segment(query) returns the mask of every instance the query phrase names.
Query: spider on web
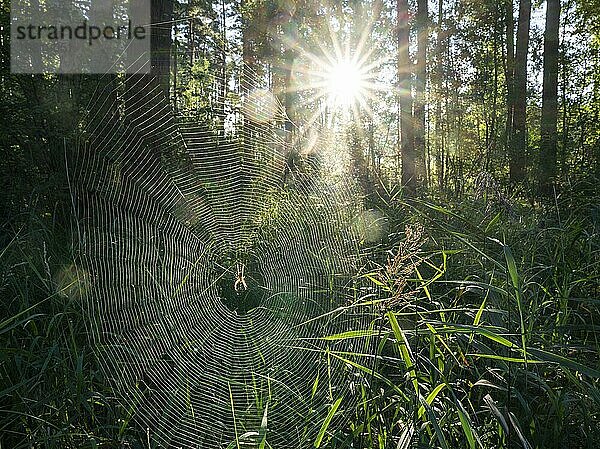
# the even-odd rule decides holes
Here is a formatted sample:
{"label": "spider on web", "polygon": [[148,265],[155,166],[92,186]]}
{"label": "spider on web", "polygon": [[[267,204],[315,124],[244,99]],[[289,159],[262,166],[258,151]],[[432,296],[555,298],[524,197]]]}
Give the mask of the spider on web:
{"label": "spider on web", "polygon": [[236,279],[234,283],[234,288],[235,292],[239,294],[240,293],[247,290],[248,288],[245,280],[244,271],[245,268],[244,264],[237,263],[236,266]]}

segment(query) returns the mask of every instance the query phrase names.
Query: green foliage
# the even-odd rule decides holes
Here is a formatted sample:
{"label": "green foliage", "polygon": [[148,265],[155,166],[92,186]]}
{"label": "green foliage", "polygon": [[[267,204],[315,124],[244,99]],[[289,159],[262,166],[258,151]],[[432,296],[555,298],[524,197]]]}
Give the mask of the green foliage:
{"label": "green foliage", "polygon": [[67,276],[71,281],[66,283],[63,274],[69,263],[68,244],[63,231],[49,220],[44,214],[40,217],[32,211],[28,221],[13,233],[0,255],[0,286],[4,311],[0,324],[0,448],[75,448],[120,447],[126,443],[134,447],[142,447],[144,435],[129,428],[132,411],[124,408],[116,403],[107,379],[103,376],[92,353],[78,300],[80,296],[73,285],[77,278]]}
{"label": "green foliage", "polygon": [[184,110],[189,110],[205,119],[208,116],[210,104],[206,93],[214,81],[210,71],[210,61],[205,58],[201,58],[193,63],[191,67],[191,74],[190,78],[186,84],[182,89],[180,96],[181,106]]}
{"label": "green foliage", "polygon": [[[374,342],[373,365],[366,365],[360,354],[328,353],[328,357],[344,363],[361,380],[352,385],[360,401],[354,408],[333,397],[313,445],[317,447],[405,448],[414,437],[422,448],[596,448],[600,446],[600,322],[600,193],[596,176],[600,173],[600,81],[599,0],[563,1],[558,160],[560,176],[555,197],[537,200],[528,184],[511,197],[507,196],[508,150],[505,9],[500,1],[442,1],[442,17],[432,11],[428,87],[429,188],[422,187],[423,198],[406,202],[398,183],[397,115],[393,88],[372,93],[373,117],[361,115],[342,137],[350,151],[352,171],[367,195],[367,207],[377,207],[387,219],[389,234],[375,250],[372,264],[356,275],[369,287],[363,292],[382,313],[367,328],[323,337],[327,340],[364,339]],[[79,303],[77,280],[70,268],[74,247],[68,226],[70,208],[65,166],[87,104],[100,81],[95,77],[14,76],[9,73],[9,39],[1,40],[0,200],[3,211],[0,239],[0,287],[3,313],[0,317],[0,448],[149,447],[151,436],[133,423],[135,411],[118,403],[92,352]],[[225,3],[228,19],[236,18],[234,38],[252,57],[252,69],[266,77],[280,95],[288,53],[277,37],[282,34],[312,39],[306,50],[318,51],[332,15],[344,35],[360,35],[359,18],[370,16],[360,2],[336,2],[328,9],[311,2],[246,1]],[[239,61],[224,61],[218,45],[221,34],[217,3],[201,1],[178,5],[179,41],[175,58],[178,70],[173,89],[175,109],[218,135],[217,110],[224,69],[233,78],[242,71]],[[394,2],[384,2],[381,19],[374,27],[372,59],[394,59]],[[530,75],[528,156],[535,162],[540,138],[538,127],[540,107],[535,73]],[[408,254],[419,259],[401,258],[398,267],[390,259],[407,240],[406,228],[419,223],[426,232],[428,242],[411,247]],[[267,205],[260,215],[262,238],[267,238],[282,211]],[[295,92],[301,105],[294,109],[298,119],[315,114],[306,92]],[[268,447],[268,406],[265,402],[258,440],[259,447]],[[541,33],[532,33],[533,68],[540,66]],[[2,28],[9,26],[7,1],[0,8]],[[237,108],[241,99],[228,91],[226,98]],[[189,17],[210,17],[209,26],[202,23]],[[341,430],[333,424],[346,418],[347,426]],[[289,208],[299,201],[291,189]]]}
{"label": "green foliage", "polygon": [[[599,444],[600,400],[600,362],[597,343],[598,290],[600,286],[600,242],[597,218],[598,191],[592,194],[586,181],[556,200],[554,207],[535,210],[525,206],[519,210],[519,219],[506,212],[486,209],[479,199],[457,204],[451,201],[442,207],[426,202],[392,204],[387,214],[400,220],[391,229],[399,227],[407,218],[420,221],[428,231],[429,239],[422,255],[425,261],[410,280],[420,297],[395,307],[378,325],[384,337],[380,346],[378,376],[374,376],[370,391],[380,393],[365,396],[366,417],[363,426],[356,426],[356,438],[364,440],[361,447],[396,447],[408,425],[418,429],[419,447],[470,447],[594,448]],[[381,435],[386,435],[387,445],[379,444]],[[361,412],[356,415],[357,423],[362,421]]]}

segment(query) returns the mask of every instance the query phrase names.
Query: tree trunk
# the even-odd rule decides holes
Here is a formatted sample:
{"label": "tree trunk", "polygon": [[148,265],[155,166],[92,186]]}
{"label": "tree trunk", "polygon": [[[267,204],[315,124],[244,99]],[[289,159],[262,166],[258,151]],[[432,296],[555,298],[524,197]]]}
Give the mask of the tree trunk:
{"label": "tree trunk", "polygon": [[292,133],[295,119],[295,95],[293,85],[293,80],[294,74],[293,72],[294,62],[296,58],[296,52],[291,49],[287,49],[284,54],[284,104],[286,113],[285,128],[289,133]]}
{"label": "tree trunk", "polygon": [[158,80],[165,97],[169,99],[170,81],[171,45],[171,31],[173,16],[173,0],[151,0],[151,71]]}
{"label": "tree trunk", "polygon": [[189,51],[190,63],[193,68],[196,58],[195,34],[195,29],[194,22],[195,18],[194,17],[190,17],[188,21],[189,33],[189,45],[190,49]]}
{"label": "tree trunk", "polygon": [[441,190],[444,184],[444,163],[445,159],[444,142],[444,131],[442,119],[442,107],[444,87],[444,72],[443,68],[444,44],[443,17],[444,13],[443,8],[443,0],[439,0],[438,5],[438,24],[436,50],[436,83],[437,87],[436,92],[437,96],[435,117],[436,116],[435,124],[436,146],[436,168],[438,185]]}
{"label": "tree trunk", "polygon": [[560,176],[564,178],[565,173],[567,152],[569,149],[568,143],[570,138],[569,131],[569,108],[570,104],[567,97],[567,93],[569,88],[568,79],[569,81],[569,63],[566,54],[566,39],[567,21],[565,17],[562,24],[561,43],[561,57],[560,66],[562,70],[561,76],[562,82],[561,92],[562,102],[562,119],[561,140],[562,142],[560,154],[560,161],[558,169]]}
{"label": "tree trunk", "polygon": [[223,138],[225,137],[225,132],[224,125],[227,114],[227,96],[228,92],[227,81],[227,56],[226,51],[228,42],[227,31],[227,18],[225,0],[221,0],[221,25],[220,23],[222,45],[221,52],[221,65],[222,63],[221,82],[220,89],[221,87],[220,97],[222,113],[221,121],[220,125],[222,129],[220,130]]}
{"label": "tree trunk", "polygon": [[[496,25],[494,28],[493,44],[492,48],[493,58],[493,73],[492,100],[490,124],[489,141],[486,148],[485,161],[484,166],[486,171],[489,171],[492,155],[495,155],[497,142],[496,139],[497,135],[498,103],[498,49],[499,33],[501,33],[501,29]],[[496,17],[496,21],[500,18]]]}
{"label": "tree trunk", "polygon": [[414,121],[415,131],[416,173],[419,182],[426,182],[426,166],[425,149],[426,145],[425,134],[425,114],[426,100],[425,96],[427,77],[426,66],[428,35],[428,0],[418,0],[417,7],[416,25],[418,42],[416,72],[415,101]]}
{"label": "tree trunk", "polygon": [[[492,158],[496,155],[497,151],[498,123],[498,112],[499,82],[499,52],[501,58],[504,53],[501,45],[504,28],[502,24],[505,9],[501,4],[493,8],[493,19],[494,21],[492,43],[492,79],[491,106],[489,116],[489,132],[486,136],[486,146],[483,165],[484,171],[489,172]],[[485,103],[485,94],[482,101]],[[484,110],[488,107],[484,104]]]}
{"label": "tree trunk", "polygon": [[531,7],[531,0],[521,0],[520,3],[517,35],[514,76],[514,93],[513,136],[512,140],[510,159],[510,178],[513,183],[520,183],[525,179],[526,167],[527,133],[527,118],[526,114],[527,102],[527,61],[529,42]]}
{"label": "tree trunk", "polygon": [[402,171],[402,183],[407,189],[410,194],[416,192],[416,179],[413,120],[412,109],[411,74],[411,63],[409,57],[409,21],[408,0],[397,0],[397,19],[398,59],[398,80],[400,111],[401,147]]}
{"label": "tree trunk", "polygon": [[560,0],[547,0],[546,25],[544,39],[544,57],[543,80],[540,155],[540,168],[539,173],[540,189],[543,194],[551,194],[556,175],[557,143],[558,93],[558,65],[560,10]]}
{"label": "tree trunk", "polygon": [[252,18],[250,14],[250,7],[248,4],[247,0],[240,0],[241,19],[242,25],[241,29],[242,33],[242,54],[244,66],[244,70],[247,74],[252,73],[256,70],[257,60],[255,47],[256,43],[256,26],[252,27]]}
{"label": "tree trunk", "polygon": [[512,140],[513,131],[512,131],[514,107],[514,98],[513,94],[514,90],[514,25],[513,0],[505,0],[506,12],[506,71],[505,75],[506,81],[506,102],[507,106],[506,127],[506,146],[510,151]]}

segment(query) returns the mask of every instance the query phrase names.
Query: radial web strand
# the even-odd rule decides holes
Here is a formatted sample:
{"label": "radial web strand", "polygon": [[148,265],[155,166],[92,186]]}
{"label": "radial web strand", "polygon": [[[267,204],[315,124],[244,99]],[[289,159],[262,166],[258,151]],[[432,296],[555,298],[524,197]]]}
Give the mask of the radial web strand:
{"label": "radial web strand", "polygon": [[342,423],[342,410],[353,406],[360,377],[346,359],[368,365],[359,355],[372,351],[366,338],[333,338],[365,327],[371,318],[358,303],[356,275],[360,263],[359,238],[354,225],[361,204],[336,146],[314,130],[285,132],[283,108],[257,75],[245,68],[225,79],[216,72],[203,88],[208,104],[176,115],[157,82],[149,75],[133,75],[102,82],[91,104],[76,152],[73,187],[80,243],[77,264],[90,283],[82,302],[96,353],[120,400],[133,409],[135,419],[164,447],[224,448],[244,444],[277,448],[311,447],[334,402],[341,398],[340,411],[329,426],[330,432]]}

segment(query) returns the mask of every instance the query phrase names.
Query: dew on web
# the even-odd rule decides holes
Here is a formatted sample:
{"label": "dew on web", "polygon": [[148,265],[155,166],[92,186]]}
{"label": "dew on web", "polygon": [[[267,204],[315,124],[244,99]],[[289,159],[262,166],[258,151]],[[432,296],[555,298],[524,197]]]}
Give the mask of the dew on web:
{"label": "dew on web", "polygon": [[[332,158],[315,128],[305,135],[284,131],[284,109],[253,72],[243,68],[234,87],[237,101],[210,91],[211,107],[200,114],[176,115],[153,78],[139,74],[103,83],[91,105],[74,164],[73,190],[79,237],[78,269],[86,274],[82,303],[96,353],[120,400],[134,410],[134,418],[155,440],[168,447],[226,447],[235,441],[254,445],[266,440],[271,447],[310,447],[333,402],[341,398],[342,409],[358,399],[355,387],[357,374],[345,359],[367,365],[358,355],[372,352],[366,339],[326,338],[363,327],[369,317],[353,304],[361,236],[354,223],[361,204],[349,175],[340,170],[331,175]],[[342,423],[335,419],[330,428]]]}

